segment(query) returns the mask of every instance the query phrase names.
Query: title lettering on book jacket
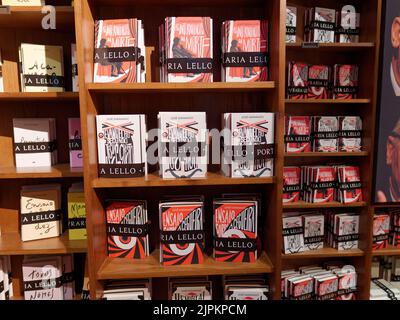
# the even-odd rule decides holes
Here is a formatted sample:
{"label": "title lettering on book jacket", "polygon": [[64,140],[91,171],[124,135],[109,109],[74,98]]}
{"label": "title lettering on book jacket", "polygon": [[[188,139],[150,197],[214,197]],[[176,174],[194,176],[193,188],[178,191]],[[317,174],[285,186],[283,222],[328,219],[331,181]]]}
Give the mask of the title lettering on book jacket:
{"label": "title lettering on book jacket", "polygon": [[268,52],[227,52],[223,53],[222,60],[223,65],[227,67],[268,67]]}
{"label": "title lettering on book jacket", "polygon": [[24,291],[29,291],[44,290],[58,288],[62,286],[63,282],[61,277],[53,279],[47,279],[28,281],[24,281]]}
{"label": "title lettering on book jacket", "polygon": [[219,250],[222,251],[246,251],[244,252],[251,251],[256,251],[257,247],[257,239],[243,238],[215,238],[214,241],[214,248]]}
{"label": "title lettering on book jacket", "polygon": [[82,149],[82,140],[80,139],[70,139],[69,142],[69,149],[73,151],[81,151]]}
{"label": "title lettering on book jacket", "polygon": [[273,144],[257,144],[255,145],[246,145],[226,146],[224,151],[227,158],[231,158],[234,160],[242,160],[244,159],[249,160],[253,160],[270,159],[274,157],[275,145]]}
{"label": "title lettering on book jacket", "polygon": [[85,229],[86,227],[86,218],[82,217],[84,218],[69,218],[68,221],[68,228],[71,229]]}
{"label": "title lettering on book jacket", "polygon": [[45,211],[47,212],[29,213],[25,213],[21,215],[21,223],[22,225],[26,225],[38,223],[42,223],[56,221],[61,221],[61,212],[59,211]]}
{"label": "title lettering on book jacket", "polygon": [[15,153],[43,153],[52,152],[57,149],[56,145],[56,141],[53,141],[49,142],[28,142],[14,143],[14,149]]}
{"label": "title lettering on book jacket", "polygon": [[30,86],[34,87],[36,86],[57,87],[64,88],[64,77],[62,76],[58,76],[54,74],[50,75],[26,75],[26,74],[22,77],[24,77],[24,82],[25,86]]}
{"label": "title lettering on book jacket", "polygon": [[108,235],[117,236],[138,237],[143,237],[147,235],[148,233],[148,224],[125,224],[111,223],[107,223],[107,233]]}
{"label": "title lettering on book jacket", "polygon": [[167,67],[167,72],[170,73],[213,73],[213,58],[170,58],[166,59]]}
{"label": "title lettering on book jacket", "polygon": [[94,56],[95,63],[99,63],[102,64],[119,62],[138,61],[141,54],[140,48],[136,47],[115,47],[109,48],[96,48],[95,51],[95,58]]}
{"label": "title lettering on book jacket", "polygon": [[191,230],[185,231],[178,230],[174,231],[161,231],[160,241],[164,244],[177,244],[182,243],[180,244],[193,243],[203,243],[205,238],[204,233],[202,230],[195,230],[189,231]]}
{"label": "title lettering on book jacket", "polygon": [[145,172],[145,164],[143,163],[138,163],[136,164],[99,164],[99,175],[102,177],[110,178],[119,177],[123,178],[124,177],[137,177],[144,176]]}

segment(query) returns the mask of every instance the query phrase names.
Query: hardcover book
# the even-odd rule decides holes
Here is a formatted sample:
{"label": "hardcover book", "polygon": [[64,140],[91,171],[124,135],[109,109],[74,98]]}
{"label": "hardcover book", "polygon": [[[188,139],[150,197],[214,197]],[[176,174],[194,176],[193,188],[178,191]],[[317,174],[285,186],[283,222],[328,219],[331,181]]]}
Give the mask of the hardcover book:
{"label": "hardcover book", "polygon": [[149,224],[147,212],[147,206],[145,201],[113,201],[108,205],[106,210],[107,232],[108,254],[109,257],[117,258],[142,259],[149,255],[149,239],[148,235],[149,231]]}
{"label": "hardcover book", "polygon": [[258,201],[246,201],[243,199],[234,200],[224,199],[222,200],[214,200],[213,204],[214,214],[214,258],[216,261],[235,262],[255,262],[258,257],[258,211],[259,205]]}
{"label": "hardcover book", "polygon": [[311,150],[311,122],[309,116],[285,116],[285,151],[289,153],[310,152]]}
{"label": "hardcover book", "polygon": [[375,214],[373,220],[373,249],[375,250],[384,249],[388,247],[388,243],[390,227],[390,216],[387,214]]}
{"label": "hardcover book", "polygon": [[159,207],[160,231],[160,263],[165,266],[185,264],[202,264],[204,260],[203,252],[205,247],[204,222],[204,204],[202,198],[197,201],[166,201],[160,202]]}
{"label": "hardcover book", "polygon": [[339,122],[339,151],[348,152],[358,152],[362,151],[362,119],[357,116],[341,116],[338,118]]}
{"label": "hardcover book", "polygon": [[100,115],[96,116],[98,152],[98,164],[99,176],[110,178],[120,178],[146,176],[147,172],[146,135],[146,126],[145,115]]}
{"label": "hardcover book", "polygon": [[298,62],[289,62],[288,67],[288,83],[287,94],[289,99],[298,100],[307,98],[308,90],[308,65],[304,63]]}
{"label": "hardcover book", "polygon": [[330,67],[323,65],[310,65],[308,68],[308,93],[307,95],[308,99],[327,99],[329,94]]}
{"label": "hardcover book", "polygon": [[355,43],[359,42],[360,24],[360,14],[351,12],[347,10],[345,6],[340,9],[340,10],[336,12],[336,16],[337,26],[335,32],[335,37],[337,42],[342,43]]}
{"label": "hardcover book", "polygon": [[324,248],[324,223],[325,219],[324,215],[320,214],[307,214],[303,216],[304,236],[304,240],[305,250],[316,250]]}
{"label": "hardcover book", "polygon": [[222,69],[222,81],[229,82],[243,82],[268,81],[268,47],[269,43],[268,38],[268,21],[264,20],[229,20],[222,23]]}
{"label": "hardcover book", "polygon": [[224,137],[224,145],[222,155],[222,163],[221,168],[224,174],[233,178],[252,177],[269,177],[273,176],[274,154],[274,113],[225,113],[223,117]]}
{"label": "hardcover book", "polygon": [[144,82],[143,72],[145,67],[144,59],[145,54],[144,41],[144,31],[141,20],[133,19],[123,19],[97,20],[95,24],[95,42],[94,65],[94,83],[127,83]]}
{"label": "hardcover book", "polygon": [[64,70],[63,51],[63,47],[59,46],[42,45],[22,43],[20,47],[20,55],[21,91],[26,92],[64,92],[65,88]]}
{"label": "hardcover book", "polygon": [[166,17],[164,26],[165,36],[159,41],[165,41],[165,57],[164,70],[166,82],[213,82],[213,20],[209,17]]}
{"label": "hardcover book", "polygon": [[362,186],[360,174],[359,167],[355,166],[340,166],[337,167],[339,187],[339,198],[338,200],[343,203],[350,203],[359,202],[363,200],[362,195]]}
{"label": "hardcover book", "polygon": [[309,9],[308,15],[308,19],[306,22],[305,33],[309,33],[309,37],[307,40],[311,42],[324,43],[333,43],[335,34],[336,10],[332,9],[318,7],[314,7]]}
{"label": "hardcover book", "polygon": [[356,99],[358,91],[358,83],[359,71],[358,66],[354,65],[344,65],[336,64],[334,67],[334,72],[333,95],[333,99]]}
{"label": "hardcover book", "polygon": [[301,185],[300,181],[301,175],[301,171],[300,167],[284,167],[283,172],[283,203],[288,203],[295,202],[299,201],[300,195]]}
{"label": "hardcover book", "polygon": [[14,144],[15,162],[17,168],[32,167],[49,167],[57,163],[57,151],[56,140],[55,119],[51,118],[13,118]]}
{"label": "hardcover book", "polygon": [[286,9],[286,43],[295,43],[296,41],[296,37],[297,17],[297,7],[291,6],[287,6]]}
{"label": "hardcover book", "polygon": [[69,143],[70,167],[73,168],[79,167],[83,167],[83,154],[82,150],[81,129],[81,124],[79,118],[68,118]]}
{"label": "hardcover book", "polygon": [[22,241],[27,241],[55,237],[59,236],[62,232],[61,194],[61,186],[56,184],[52,185],[23,186],[21,192],[20,206],[21,220],[21,237]]}
{"label": "hardcover book", "polygon": [[208,133],[206,123],[206,114],[203,112],[160,112],[158,115],[158,120],[160,132],[160,136],[158,140],[160,174],[162,178],[202,178],[206,176],[208,159]]}

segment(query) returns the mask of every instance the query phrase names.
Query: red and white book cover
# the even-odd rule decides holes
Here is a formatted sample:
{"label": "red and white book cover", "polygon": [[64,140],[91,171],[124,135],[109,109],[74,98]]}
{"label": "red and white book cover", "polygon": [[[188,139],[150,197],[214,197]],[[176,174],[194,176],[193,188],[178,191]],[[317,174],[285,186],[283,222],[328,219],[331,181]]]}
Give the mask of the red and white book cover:
{"label": "red and white book cover", "polygon": [[312,178],[311,186],[312,194],[311,202],[315,203],[319,203],[332,202],[334,199],[336,176],[334,168],[326,166],[324,167],[320,167],[312,168],[311,176]]}
{"label": "red and white book cover", "polygon": [[387,214],[376,214],[373,219],[373,249],[376,250],[383,249],[388,247],[388,241],[390,229],[390,216]]}
{"label": "red and white book cover", "polygon": [[338,152],[338,135],[339,125],[337,117],[316,116],[312,118],[313,126],[313,130],[312,134],[313,140],[313,150],[316,152]]}
{"label": "red and white book cover", "polygon": [[339,119],[339,151],[348,152],[360,152],[362,149],[362,121],[361,117],[355,116],[340,116]]}
{"label": "red and white book cover", "polygon": [[95,43],[94,66],[94,83],[131,83],[140,82],[138,70],[139,54],[139,46],[138,19],[112,19],[110,20],[97,20],[95,24]]}
{"label": "red and white book cover", "polygon": [[362,201],[362,187],[360,174],[360,170],[358,166],[342,166],[338,168],[339,188],[339,194],[340,198],[339,200],[343,203],[353,203]]}
{"label": "red and white book cover", "polygon": [[168,17],[165,19],[166,63],[167,82],[179,83],[186,82],[213,82],[213,69],[212,65],[213,51],[213,25],[211,17]]}
{"label": "red and white book cover", "polygon": [[290,153],[309,152],[311,151],[311,124],[309,116],[285,116],[285,142],[286,152]]}
{"label": "red and white book cover", "polygon": [[290,299],[293,300],[311,300],[312,296],[314,292],[314,279],[311,277],[305,277],[299,280],[290,281]]}
{"label": "red and white book cover", "polygon": [[316,299],[319,300],[331,300],[335,298],[337,294],[339,283],[338,277],[336,275],[332,274],[332,275],[323,276],[319,276],[315,277],[315,291]]}
{"label": "red and white book cover", "polygon": [[357,98],[358,89],[359,81],[359,70],[358,66],[354,65],[342,65],[336,64],[334,67],[334,76],[333,99],[353,99]]}
{"label": "red and white book cover", "polygon": [[264,20],[230,20],[223,22],[222,30],[222,51],[223,57],[222,80],[226,82],[243,82],[268,81],[268,21]]}
{"label": "red and white book cover", "polygon": [[106,208],[107,232],[108,256],[115,258],[142,259],[146,257],[149,253],[148,225],[147,212],[146,206],[144,201],[114,201]]}
{"label": "red and white book cover", "polygon": [[288,69],[288,85],[287,94],[289,99],[297,100],[306,99],[308,91],[308,64],[303,63],[299,62],[289,62]]}
{"label": "red and white book cover", "polygon": [[203,254],[205,245],[203,223],[203,202],[161,202],[159,205],[159,215],[161,239],[160,248],[160,262],[165,266],[186,264],[202,264],[204,260]]}
{"label": "red and white book cover", "polygon": [[299,201],[300,195],[300,191],[301,187],[300,182],[300,177],[301,171],[300,167],[284,167],[283,174],[283,203],[286,203],[295,202]]}
{"label": "red and white book cover", "polygon": [[327,99],[329,94],[330,67],[323,65],[310,65],[308,69],[308,90],[307,95],[308,99]]}
{"label": "red and white book cover", "polygon": [[216,200],[213,205],[214,209],[214,257],[216,261],[233,262],[255,262],[257,259],[258,233],[258,208],[257,201],[244,201]]}

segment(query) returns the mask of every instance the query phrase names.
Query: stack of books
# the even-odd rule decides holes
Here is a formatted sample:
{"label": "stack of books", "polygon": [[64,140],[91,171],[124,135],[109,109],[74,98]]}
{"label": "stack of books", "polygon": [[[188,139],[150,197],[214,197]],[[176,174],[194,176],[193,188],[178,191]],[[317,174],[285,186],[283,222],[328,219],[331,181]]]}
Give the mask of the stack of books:
{"label": "stack of books", "polygon": [[206,275],[205,277],[175,278],[169,278],[169,300],[212,300],[212,283]]}

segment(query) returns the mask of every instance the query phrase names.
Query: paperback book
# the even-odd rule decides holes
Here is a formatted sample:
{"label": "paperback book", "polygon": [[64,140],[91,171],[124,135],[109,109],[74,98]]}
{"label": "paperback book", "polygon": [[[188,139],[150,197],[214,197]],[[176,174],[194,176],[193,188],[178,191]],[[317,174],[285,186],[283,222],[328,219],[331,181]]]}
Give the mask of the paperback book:
{"label": "paperback book", "polygon": [[288,65],[288,83],[287,94],[289,99],[297,100],[306,99],[308,94],[308,75],[309,73],[308,68],[309,68],[307,64],[299,62],[295,62],[291,61]]}
{"label": "paperback book", "polygon": [[362,121],[361,117],[355,116],[338,116],[339,126],[339,151],[346,152],[358,152],[362,151]]}
{"label": "paperback book", "polygon": [[333,99],[357,99],[359,75],[359,70],[358,66],[354,65],[349,65],[343,64],[345,65],[336,64],[334,67],[333,93]]}
{"label": "paperback book", "polygon": [[299,201],[300,197],[301,185],[301,167],[284,167],[283,172],[283,203],[290,203]]}
{"label": "paperback book", "polygon": [[316,152],[338,152],[338,141],[339,123],[337,117],[325,116],[314,116],[312,118],[313,128],[312,132],[313,144],[313,150]]}
{"label": "paperback book", "polygon": [[329,95],[330,68],[329,66],[323,65],[310,65],[308,68],[308,88],[307,99],[327,99]]}
{"label": "paperback book", "polygon": [[72,185],[69,189],[67,197],[68,203],[68,227],[69,239],[74,240],[82,240],[87,238],[86,223],[86,215],[85,196],[83,187],[83,183],[77,183]]}
{"label": "paperback book", "polygon": [[285,151],[288,153],[311,152],[311,121],[309,116],[285,116]]}
{"label": "paperback book", "polygon": [[291,6],[287,6],[286,9],[286,43],[295,43],[296,41],[297,15],[297,7]]}
{"label": "paperback book", "polygon": [[333,9],[317,7],[306,9],[305,18],[305,42],[329,43],[333,43],[335,39],[336,13],[337,12]]}
{"label": "paperback book", "polygon": [[70,166],[72,168],[83,167],[83,154],[82,150],[81,127],[80,118],[68,118],[69,143]]}
{"label": "paperback book", "polygon": [[302,252],[305,250],[304,241],[304,229],[302,217],[295,213],[285,213],[282,220],[283,226],[282,234],[283,236],[283,251],[285,254],[289,254]]}

